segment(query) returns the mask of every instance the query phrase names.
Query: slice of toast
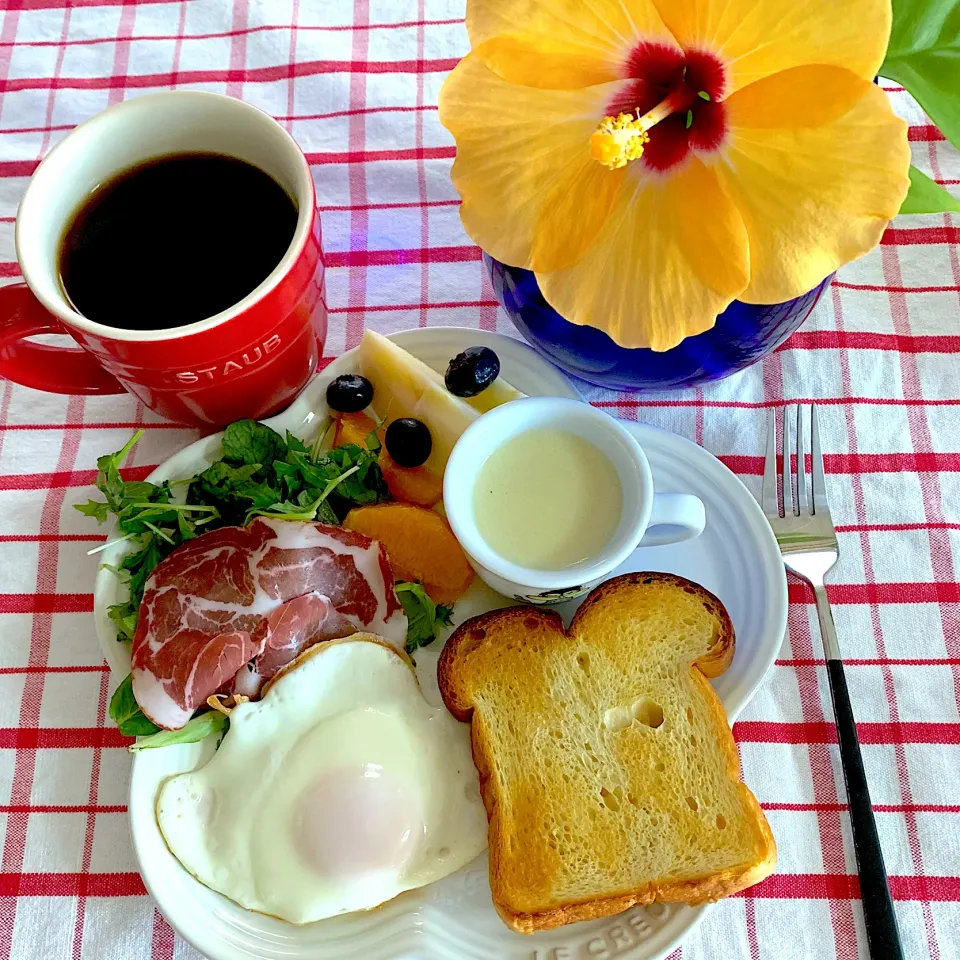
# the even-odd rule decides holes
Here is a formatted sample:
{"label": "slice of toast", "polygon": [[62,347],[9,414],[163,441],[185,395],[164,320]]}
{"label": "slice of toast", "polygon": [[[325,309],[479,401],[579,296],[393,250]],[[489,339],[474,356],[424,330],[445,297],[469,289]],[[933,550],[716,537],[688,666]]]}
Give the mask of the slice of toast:
{"label": "slice of toast", "polygon": [[448,708],[460,721],[472,720],[472,747],[489,821],[490,881],[495,907],[508,926],[523,934],[608,915],[654,901],[699,903],[732,894],[769,876],[777,862],[775,841],[758,802],[739,778],[736,746],[721,702],[707,679],[724,673],[734,656],[734,630],[722,603],[705,589],[678,576],[639,572],[611,579],[588,595],[566,633],[558,613],[521,606],[487,613],[463,623],[447,642],[438,665],[439,689]]}

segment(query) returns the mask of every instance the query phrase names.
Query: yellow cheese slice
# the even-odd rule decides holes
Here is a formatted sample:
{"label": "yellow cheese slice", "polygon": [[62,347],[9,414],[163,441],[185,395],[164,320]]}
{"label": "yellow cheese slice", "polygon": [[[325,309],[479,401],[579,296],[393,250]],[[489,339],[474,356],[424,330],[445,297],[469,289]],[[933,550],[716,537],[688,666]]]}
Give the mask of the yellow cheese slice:
{"label": "yellow cheese slice", "polygon": [[479,412],[484,413],[507,402],[522,398],[523,394],[500,377],[496,381],[476,396],[469,398],[465,398],[465,402]]}

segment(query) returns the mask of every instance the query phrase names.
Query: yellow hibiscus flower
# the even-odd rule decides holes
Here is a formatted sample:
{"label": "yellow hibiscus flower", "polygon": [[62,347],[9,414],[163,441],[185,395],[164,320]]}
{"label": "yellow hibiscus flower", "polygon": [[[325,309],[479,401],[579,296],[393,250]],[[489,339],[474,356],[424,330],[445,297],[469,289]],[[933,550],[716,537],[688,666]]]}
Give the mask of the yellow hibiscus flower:
{"label": "yellow hibiscus flower", "polygon": [[777,303],[807,292],[835,269],[874,248],[907,192],[910,157],[905,123],[893,114],[885,93],[871,82],[887,48],[891,21],[891,0],[565,0],[467,0],[467,26],[473,51],[449,74],[440,95],[440,119],[456,138],[457,156],[452,172],[465,228],[476,244],[506,264],[532,269],[549,304],[570,322],[602,328],[621,346],[665,350],[713,325],[717,314],[736,298],[753,303]]}

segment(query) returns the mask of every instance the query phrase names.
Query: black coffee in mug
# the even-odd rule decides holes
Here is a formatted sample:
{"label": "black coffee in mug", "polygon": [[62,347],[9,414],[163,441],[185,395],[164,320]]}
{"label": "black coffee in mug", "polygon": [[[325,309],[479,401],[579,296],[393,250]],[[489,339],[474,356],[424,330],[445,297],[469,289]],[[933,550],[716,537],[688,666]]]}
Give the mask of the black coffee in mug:
{"label": "black coffee in mug", "polygon": [[295,232],[298,215],[297,205],[270,175],[243,160],[213,153],[188,153],[160,157],[135,166],[98,187],[72,216],[60,246],[59,270],[62,287],[73,307],[84,317],[109,326],[134,330],[154,330],[187,325],[213,316],[241,301],[269,275],[286,253]]}

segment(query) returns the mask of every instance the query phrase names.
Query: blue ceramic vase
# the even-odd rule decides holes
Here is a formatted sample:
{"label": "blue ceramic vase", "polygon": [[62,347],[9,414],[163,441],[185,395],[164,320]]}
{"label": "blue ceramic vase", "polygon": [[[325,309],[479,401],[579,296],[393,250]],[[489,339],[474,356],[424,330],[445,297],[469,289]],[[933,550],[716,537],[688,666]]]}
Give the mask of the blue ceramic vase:
{"label": "blue ceramic vase", "polygon": [[657,352],[648,349],[619,347],[604,331],[567,322],[545,301],[532,271],[508,266],[483,253],[484,262],[489,271],[498,300],[526,340],[546,358],[573,375],[598,386],[621,391],[657,391],[696,386],[731,375],[769,354],[803,323],[834,276],[828,277],[816,287],[796,299],[774,305],[757,305],[734,301],[717,319],[714,328],[686,339],[669,351]]}

